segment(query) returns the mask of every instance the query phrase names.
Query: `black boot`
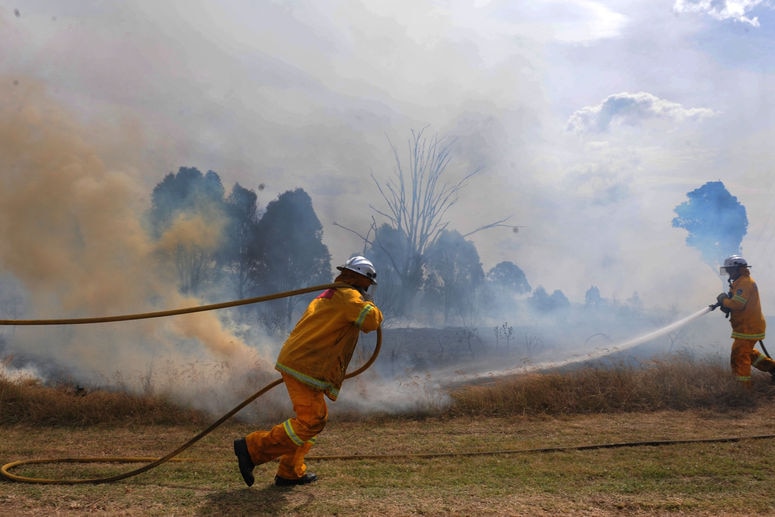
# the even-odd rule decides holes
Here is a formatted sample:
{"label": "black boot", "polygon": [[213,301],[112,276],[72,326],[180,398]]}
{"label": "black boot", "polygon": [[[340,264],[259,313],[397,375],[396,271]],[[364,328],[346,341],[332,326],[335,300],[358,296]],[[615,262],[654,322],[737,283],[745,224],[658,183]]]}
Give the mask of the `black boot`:
{"label": "black boot", "polygon": [[275,486],[292,486],[308,484],[317,481],[317,475],[313,473],[307,472],[302,477],[294,479],[288,479],[275,475]]}
{"label": "black boot", "polygon": [[234,452],[238,459],[239,470],[244,480],[248,487],[252,486],[255,480],[253,474],[254,464],[250,456],[245,439],[241,438],[234,441]]}

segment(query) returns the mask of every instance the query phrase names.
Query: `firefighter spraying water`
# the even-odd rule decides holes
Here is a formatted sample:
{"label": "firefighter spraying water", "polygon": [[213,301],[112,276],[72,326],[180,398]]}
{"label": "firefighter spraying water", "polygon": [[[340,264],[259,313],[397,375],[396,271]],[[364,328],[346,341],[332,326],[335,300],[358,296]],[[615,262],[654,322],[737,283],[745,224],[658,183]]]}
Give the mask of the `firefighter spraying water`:
{"label": "firefighter spraying water", "polygon": [[586,354],[582,357],[574,357],[559,361],[552,361],[520,366],[515,368],[498,370],[492,370],[475,374],[463,375],[456,374],[454,380],[455,384],[490,378],[506,376],[557,368],[601,358],[629,349],[675,331],[713,310],[715,306],[708,306],[682,319],[655,330],[613,346]]}
{"label": "firefighter spraying water", "polygon": [[[545,362],[508,369],[496,370],[461,376],[455,379],[455,383],[539,371],[602,358],[634,347],[675,331],[704,315],[719,308],[730,321],[734,341],[731,350],[730,363],[733,373],[745,388],[750,388],[751,372],[752,367],[771,374],[775,383],[775,361],[770,356],[764,344],[766,322],[761,309],[758,288],[750,273],[750,266],[744,258],[738,255],[732,255],[725,259],[724,264],[720,268],[721,275],[728,275],[729,291],[718,294],[716,302],[680,320],[622,343],[578,357],[557,361]],[[764,353],[754,349],[758,341]]]}
{"label": "firefighter spraying water", "polygon": [[[720,270],[721,275],[728,275],[729,291],[720,293],[715,304],[708,306],[712,310],[718,307],[729,318],[732,329],[731,337],[733,341],[730,360],[732,371],[745,388],[750,389],[752,367],[771,374],[775,382],[775,362],[769,356],[764,345],[766,322],[761,309],[758,287],[750,273],[750,266],[741,255],[733,255],[726,258]],[[765,354],[755,349],[757,342],[761,344]]]}

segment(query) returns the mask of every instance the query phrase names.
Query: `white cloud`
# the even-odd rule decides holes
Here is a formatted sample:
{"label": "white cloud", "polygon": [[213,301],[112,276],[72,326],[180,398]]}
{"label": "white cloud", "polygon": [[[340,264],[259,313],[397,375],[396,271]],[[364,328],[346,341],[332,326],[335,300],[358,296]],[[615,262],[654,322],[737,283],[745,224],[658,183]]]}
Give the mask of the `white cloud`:
{"label": "white cloud", "polygon": [[676,13],[704,13],[718,20],[733,20],[742,23],[750,24],[755,27],[759,26],[758,17],[750,17],[749,15],[752,10],[761,5],[767,5],[764,0],[676,0],[673,8]]}
{"label": "white cloud", "polygon": [[568,120],[567,129],[579,133],[603,133],[616,126],[637,126],[654,119],[677,123],[705,118],[715,115],[713,110],[705,108],[686,108],[680,104],[661,99],[649,93],[644,92],[632,93],[625,92],[611,95],[598,105],[585,107],[575,112]]}
{"label": "white cloud", "polygon": [[622,14],[611,9],[603,2],[584,0],[575,0],[571,2],[547,2],[550,11],[555,10],[565,12],[564,16],[555,18],[551,21],[556,27],[554,32],[558,40],[568,43],[575,42],[583,42],[619,36],[627,24],[628,18]]}
{"label": "white cloud", "polygon": [[[551,41],[574,44],[584,44],[620,36],[630,21],[627,16],[609,6],[607,2],[591,0],[540,0],[529,2],[516,2],[505,0],[500,0],[481,5],[489,20],[489,25],[513,34],[528,35],[539,40]],[[471,19],[472,11],[465,9],[466,18]]]}

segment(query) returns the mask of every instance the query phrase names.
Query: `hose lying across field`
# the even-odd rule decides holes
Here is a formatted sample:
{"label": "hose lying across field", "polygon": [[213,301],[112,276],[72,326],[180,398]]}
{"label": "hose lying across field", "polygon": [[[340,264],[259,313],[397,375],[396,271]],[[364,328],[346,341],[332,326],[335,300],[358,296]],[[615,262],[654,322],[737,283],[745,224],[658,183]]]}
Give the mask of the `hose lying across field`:
{"label": "hose lying across field", "polygon": [[[68,458],[20,460],[3,465],[0,469],[0,474],[14,481],[47,484],[92,484],[114,482],[143,473],[171,460],[225,422],[250,403],[283,382],[281,378],[270,383],[243,401],[204,430],[173,451],[161,458],[123,457]],[[103,323],[162,317],[205,311],[256,303],[344,286],[348,284],[332,283],[264,296],[229,302],[174,310],[105,317],[69,319],[12,320],[0,320],[0,325],[47,325]],[[86,479],[52,479],[27,477],[12,474],[10,470],[21,465],[59,463],[139,463],[150,462],[140,468],[110,477]],[[375,348],[371,356],[361,367],[345,376],[345,378],[351,378],[361,374],[373,364],[377,357],[381,348],[382,336],[381,328],[378,328]]]}
{"label": "hose lying across field", "polygon": [[[5,464],[0,469],[0,474],[12,481],[43,484],[96,484],[114,482],[138,475],[169,461],[187,461],[176,457],[229,419],[246,406],[282,382],[281,378],[270,383],[249,397],[178,448],[161,458],[137,457],[108,457],[52,458],[21,460]],[[707,443],[737,442],[748,440],[773,439],[775,434],[744,437],[728,437],[701,439],[656,440],[524,449],[506,449],[486,451],[464,451],[433,453],[417,453],[378,455],[359,455],[315,456],[308,459],[324,460],[405,459],[426,459],[448,457],[561,452],[630,447]],[[21,320],[0,320],[0,325],[50,325],[102,323],[171,316],[250,304],[343,286],[335,283],[294,290],[271,295],[223,303],[173,310],[107,317],[68,319]],[[53,479],[28,477],[10,473],[11,469],[24,465],[53,463],[147,463],[141,467],[121,474],[101,478],[79,479]],[[358,369],[346,375],[346,379],[360,375],[374,363],[380,351],[382,342],[382,330],[378,328],[375,348],[370,358]],[[705,309],[665,328],[673,329],[682,325],[713,309]],[[657,333],[651,333],[648,338],[656,337]]]}

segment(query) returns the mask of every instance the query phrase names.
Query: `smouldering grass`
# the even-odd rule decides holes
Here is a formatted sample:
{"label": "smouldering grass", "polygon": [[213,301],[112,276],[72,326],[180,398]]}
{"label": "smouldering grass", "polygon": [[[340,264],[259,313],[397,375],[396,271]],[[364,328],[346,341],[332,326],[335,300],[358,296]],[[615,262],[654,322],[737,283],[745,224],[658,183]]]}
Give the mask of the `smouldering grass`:
{"label": "smouldering grass", "polygon": [[[0,507],[9,515],[73,514],[146,515],[513,515],[774,515],[775,503],[767,495],[771,490],[771,452],[775,438],[743,439],[772,433],[772,388],[767,375],[756,374],[752,393],[740,393],[723,364],[668,357],[638,367],[618,365],[530,375],[454,391],[452,406],[421,414],[360,417],[352,413],[343,418],[332,403],[332,418],[307,462],[321,479],[311,486],[283,489],[273,486],[274,463],[256,467],[256,485],[248,489],[239,477],[231,441],[256,427],[230,420],[183,454],[196,462],[167,464],[134,478],[105,485],[35,485],[0,481]],[[11,384],[0,382],[1,415],[0,464],[20,459],[95,456],[161,456],[188,440],[203,427],[187,411],[156,398],[92,392],[83,398],[62,387],[47,387],[32,383]],[[24,467],[19,474],[53,477],[87,477],[94,472],[122,472],[136,465],[86,466],[54,464]],[[703,439],[719,439],[712,442],[578,450],[583,445]],[[465,453],[461,455],[419,458],[408,454]],[[352,459],[357,455],[385,455],[375,459]],[[551,452],[536,452],[546,448],[568,448]],[[731,437],[744,438],[733,443],[722,440]]]}
{"label": "smouldering grass", "polygon": [[14,382],[0,377],[0,425],[23,424],[77,426],[104,425],[126,425],[134,422],[142,424],[165,424],[183,422],[205,423],[210,419],[200,412],[183,408],[160,396],[148,395],[138,396],[123,392],[102,390],[84,391],[70,385],[47,386],[37,381],[27,380],[20,382]]}

